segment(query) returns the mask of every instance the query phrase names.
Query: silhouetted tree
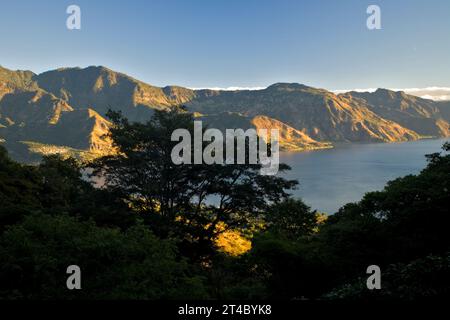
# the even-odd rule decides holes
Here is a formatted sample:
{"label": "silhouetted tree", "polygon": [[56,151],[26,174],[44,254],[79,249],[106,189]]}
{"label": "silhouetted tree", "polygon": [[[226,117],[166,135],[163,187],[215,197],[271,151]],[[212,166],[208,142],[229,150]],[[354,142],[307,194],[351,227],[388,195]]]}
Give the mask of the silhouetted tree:
{"label": "silhouetted tree", "polygon": [[[174,235],[181,237],[188,244],[196,244],[190,249],[203,251],[212,249],[212,242],[220,232],[233,228],[248,229],[254,222],[270,205],[288,197],[287,191],[296,185],[296,181],[288,181],[280,177],[260,175],[260,164],[224,165],[174,164],[171,157],[172,148],[179,142],[171,141],[172,131],[182,128],[189,130],[193,138],[193,116],[175,107],[170,111],[156,111],[152,119],[145,123],[131,123],[119,113],[110,111],[109,116],[112,121],[111,137],[117,150],[117,154],[100,158],[92,165],[95,169],[95,174],[105,179],[105,185],[110,191],[120,195],[125,202],[142,216],[155,233],[163,237]],[[285,165],[281,165],[281,172],[289,168]]]}

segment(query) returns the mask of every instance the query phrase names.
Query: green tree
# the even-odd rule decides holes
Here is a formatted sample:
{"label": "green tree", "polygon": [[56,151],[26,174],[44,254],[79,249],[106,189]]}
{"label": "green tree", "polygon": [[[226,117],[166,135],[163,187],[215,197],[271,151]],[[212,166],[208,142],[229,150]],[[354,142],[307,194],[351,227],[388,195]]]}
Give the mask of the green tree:
{"label": "green tree", "polygon": [[283,201],[275,204],[268,208],[267,212],[264,219],[267,225],[267,230],[291,240],[298,240],[302,237],[313,234],[318,226],[318,213],[314,211],[300,200],[296,199],[288,198]]}
{"label": "green tree", "polygon": [[[288,196],[287,191],[295,186],[296,182],[273,176],[263,176],[259,174],[260,165],[245,164],[241,165],[175,165],[171,158],[172,149],[178,142],[171,141],[172,131],[182,128],[188,129],[193,137],[193,116],[176,107],[170,111],[156,111],[152,119],[145,123],[131,123],[119,113],[109,112],[113,125],[110,134],[118,153],[101,158],[91,165],[95,168],[95,174],[105,179],[108,190],[117,194],[137,212],[142,216],[155,233],[163,237],[174,235],[181,237],[187,250],[196,251],[193,255],[201,255],[210,251],[213,247],[213,241],[219,234],[231,228],[248,229],[254,222],[268,207],[272,203],[277,202]],[[288,169],[286,165],[281,165],[280,171]]]}
{"label": "green tree", "polygon": [[[0,238],[0,298],[7,299],[193,299],[206,297],[203,279],[178,255],[176,246],[172,241],[158,239],[145,227],[138,225],[125,231],[97,226],[92,222],[78,222],[76,218],[65,215],[56,216],[37,215],[27,217],[20,223],[8,228]],[[68,290],[66,286],[66,270],[69,265],[78,265],[81,269],[82,290]]]}
{"label": "green tree", "polygon": [[366,284],[366,278],[358,278],[350,282],[335,288],[324,296],[325,299],[336,300],[401,300],[405,301],[422,300],[436,301],[436,299],[444,301],[450,297],[450,253],[440,255],[431,255],[405,263],[398,263],[389,265],[382,273],[382,290],[368,290]]}
{"label": "green tree", "polygon": [[18,222],[25,216],[33,212],[38,212],[41,208],[39,183],[40,185],[40,177],[36,168],[29,166],[19,164],[11,160],[8,156],[6,149],[0,145],[0,234],[6,226],[14,224]]}
{"label": "green tree", "polygon": [[40,197],[42,206],[46,213],[60,214],[65,213],[83,220],[93,219],[97,224],[102,226],[119,227],[125,229],[134,225],[137,221],[137,217],[133,215],[126,204],[121,201],[110,191],[94,187],[83,175],[83,164],[72,158],[64,158],[59,155],[45,156],[37,169],[41,177],[40,190]]}

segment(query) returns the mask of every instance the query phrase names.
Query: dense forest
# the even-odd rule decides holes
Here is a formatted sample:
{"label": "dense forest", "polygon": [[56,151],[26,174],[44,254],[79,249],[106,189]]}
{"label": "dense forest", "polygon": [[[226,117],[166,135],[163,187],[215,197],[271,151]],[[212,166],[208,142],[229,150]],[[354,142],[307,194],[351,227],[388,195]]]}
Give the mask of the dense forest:
{"label": "dense forest", "polygon": [[[288,193],[299,184],[277,176],[261,176],[258,165],[174,165],[171,160],[171,150],[176,143],[169,139],[173,130],[179,128],[193,129],[192,115],[178,108],[168,112],[157,111],[148,123],[131,123],[118,112],[108,113],[112,123],[110,134],[116,153],[87,162],[55,155],[44,157],[38,166],[19,164],[10,159],[5,149],[0,146],[0,299],[275,299],[298,300],[403,300],[449,298],[450,294],[450,154],[450,144],[446,143],[441,153],[427,155],[428,165],[419,174],[402,177],[388,183],[382,191],[367,193],[360,202],[346,204],[335,214],[327,216],[312,210],[299,199],[292,198]],[[68,265],[78,265],[82,271],[82,290],[68,290],[66,286]],[[370,264],[381,267],[382,290],[368,290],[366,269]],[[91,180],[102,180],[102,187],[95,186]],[[288,166],[281,165],[280,171],[290,170]]]}

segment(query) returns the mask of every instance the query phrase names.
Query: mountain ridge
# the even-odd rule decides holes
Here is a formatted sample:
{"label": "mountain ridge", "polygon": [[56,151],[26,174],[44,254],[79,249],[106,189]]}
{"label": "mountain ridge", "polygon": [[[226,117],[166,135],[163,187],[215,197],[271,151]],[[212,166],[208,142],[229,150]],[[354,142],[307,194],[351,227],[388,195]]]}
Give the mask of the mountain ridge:
{"label": "mountain ridge", "polygon": [[176,105],[185,105],[188,110],[196,114],[201,114],[205,123],[221,127],[225,123],[233,128],[237,125],[259,128],[263,125],[280,129],[284,147],[289,151],[320,149],[341,142],[387,142],[417,140],[426,137],[439,137],[450,136],[450,103],[433,101],[412,96],[400,91],[379,89],[374,92],[349,92],[337,94],[325,89],[310,87],[304,84],[279,82],[260,90],[221,90],[203,89],[195,90],[178,86],[157,87],[102,66],[92,66],[85,68],[61,68],[37,74],[30,71],[12,71],[0,66],[0,139],[12,142],[24,140],[47,144],[62,145],[101,154],[110,150],[110,143],[105,136],[110,122],[104,118],[108,109],[119,110],[132,121],[144,121],[150,118],[155,110],[164,110]]}

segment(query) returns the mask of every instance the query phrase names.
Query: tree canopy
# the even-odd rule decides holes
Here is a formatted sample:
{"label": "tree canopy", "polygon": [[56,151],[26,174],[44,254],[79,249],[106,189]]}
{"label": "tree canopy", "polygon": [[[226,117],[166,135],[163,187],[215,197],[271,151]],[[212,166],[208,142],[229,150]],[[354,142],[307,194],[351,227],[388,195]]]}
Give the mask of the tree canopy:
{"label": "tree canopy", "polygon": [[[388,183],[383,190],[366,194],[359,202],[346,204],[336,214],[325,217],[309,207],[299,199],[292,198],[288,192],[298,184],[276,176],[261,176],[258,165],[175,165],[170,158],[171,149],[176,142],[171,141],[171,132],[176,128],[192,129],[193,116],[178,108],[169,112],[156,112],[151,120],[145,123],[131,123],[119,113],[109,113],[113,126],[110,133],[117,153],[86,163],[59,156],[47,156],[36,166],[23,165],[10,160],[5,149],[0,147],[0,299],[184,299],[188,298],[233,299],[273,298],[278,299],[349,299],[354,300],[433,299],[450,297],[449,272],[450,235],[448,231],[450,195],[450,144],[444,144],[443,152],[427,155],[428,164],[419,174],[400,177]],[[76,264],[83,270],[83,291],[68,291],[65,285],[67,266]],[[370,291],[365,287],[366,267],[373,264],[379,265],[383,273],[383,290]],[[241,252],[228,253],[217,245],[217,239],[228,232],[234,232],[227,240],[230,247],[234,236],[249,242]],[[86,176],[91,173],[100,181],[104,181],[102,187],[94,186]],[[279,169],[288,170],[283,164]]]}

